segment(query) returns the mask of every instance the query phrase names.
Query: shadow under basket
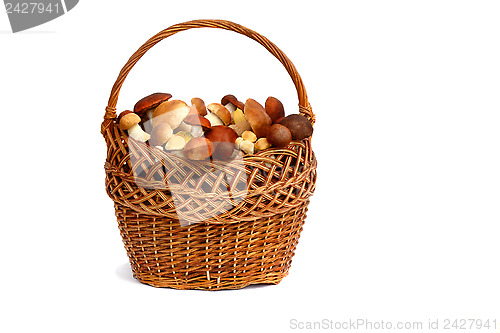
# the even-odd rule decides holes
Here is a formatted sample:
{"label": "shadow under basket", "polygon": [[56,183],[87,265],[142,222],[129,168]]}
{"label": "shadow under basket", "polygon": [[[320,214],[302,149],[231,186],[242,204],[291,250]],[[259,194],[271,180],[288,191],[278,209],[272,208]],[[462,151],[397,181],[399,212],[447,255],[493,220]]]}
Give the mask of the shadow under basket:
{"label": "shadow under basket", "polygon": [[[299,112],[314,124],[314,117],[301,79],[294,66],[281,50],[264,37],[249,29],[231,22],[218,20],[197,20],[171,26],[151,38],[131,57],[120,73],[111,93],[101,130],[107,144],[106,173],[106,191],[113,200],[120,233],[128,255],[134,277],[141,282],[157,287],[168,287],[178,289],[201,289],[205,290],[238,289],[254,284],[278,284],[288,273],[304,222],[310,197],[315,190],[317,161],[311,148],[311,138],[292,142],[286,148],[270,148],[241,158],[240,163],[209,161],[191,161],[133,140],[118,128],[115,109],[121,85],[136,62],[156,43],[180,31],[195,28],[219,28],[237,32],[257,41],[272,53],[284,66],[294,82],[299,97]],[[236,186],[229,191],[223,191],[231,184],[244,184],[243,189]],[[179,222],[194,220],[199,222],[185,225]]]}

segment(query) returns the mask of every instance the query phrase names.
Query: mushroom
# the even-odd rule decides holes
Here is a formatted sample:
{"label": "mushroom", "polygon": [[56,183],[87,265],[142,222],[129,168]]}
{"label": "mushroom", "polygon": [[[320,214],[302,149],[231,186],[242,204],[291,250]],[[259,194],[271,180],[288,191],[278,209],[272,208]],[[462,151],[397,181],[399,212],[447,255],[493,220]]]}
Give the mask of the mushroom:
{"label": "mushroom", "polygon": [[218,116],[213,113],[209,112],[205,117],[210,123],[212,127],[215,126],[224,126],[224,123]]}
{"label": "mushroom", "polygon": [[247,99],[244,109],[244,114],[246,119],[252,128],[253,132],[255,133],[258,138],[265,137],[267,134],[267,132],[272,123],[272,121],[265,111],[264,107],[256,101],[252,99]]}
{"label": "mushroom", "polygon": [[311,122],[305,117],[301,115],[297,114],[292,114],[280,120],[279,124],[286,126],[290,130],[293,140],[301,140],[312,135],[313,129]]}
{"label": "mushroom", "polygon": [[230,95],[225,95],[221,100],[221,104],[225,106],[227,105],[225,104],[231,104],[236,108],[244,109],[244,103],[240,102],[234,95],[228,94]]}
{"label": "mushroom", "polygon": [[254,154],[254,148],[255,150],[254,143],[251,142],[243,139],[244,140],[241,140],[239,147],[241,150],[248,154]]}
{"label": "mushroom", "polygon": [[142,119],[138,115],[129,110],[122,112],[119,118],[119,128],[122,130],[127,130],[128,136],[138,141],[145,142],[150,139],[150,135],[142,130],[142,128],[138,125]]}
{"label": "mushroom", "polygon": [[220,160],[226,160],[230,158],[233,152],[235,142],[238,136],[234,130],[226,126],[215,126],[205,133],[205,137],[211,141],[214,145],[213,157]]}
{"label": "mushroom", "polygon": [[268,97],[265,103],[265,110],[271,119],[273,123],[277,123],[281,118],[285,117],[285,113],[283,104],[277,98],[273,97],[269,96],[271,97]]}
{"label": "mushroom", "polygon": [[188,114],[191,108],[184,102],[180,100],[170,100],[162,103],[156,108],[153,114],[153,127],[155,127],[159,124],[166,123],[174,130],[177,128]]}
{"label": "mushroom", "polygon": [[243,140],[243,138],[242,137],[238,137],[235,141],[235,148],[240,149],[240,145]]}
{"label": "mushroom", "polygon": [[190,132],[193,137],[197,137],[202,136],[204,132],[208,131],[212,127],[209,120],[207,118],[194,114],[190,114],[192,115],[188,115],[184,120],[184,124],[185,123],[191,126],[191,128]]}
{"label": "mushroom", "polygon": [[189,142],[193,137],[193,135],[189,132],[179,131],[181,132],[178,132],[174,135],[182,137],[185,141],[185,143]]}
{"label": "mushroom", "polygon": [[205,160],[211,157],[213,151],[213,147],[211,141],[203,137],[198,137],[190,140],[183,149],[183,153],[186,158],[193,160]]}
{"label": "mushroom", "polygon": [[242,109],[237,108],[234,112],[233,115],[233,119],[235,124],[245,121],[246,122],[245,116],[244,115]]}
{"label": "mushroom", "polygon": [[[154,93],[141,99],[135,104],[134,108],[134,112],[142,118],[147,118],[146,120],[151,119],[153,114],[154,109],[163,102],[168,100],[173,96],[168,93]],[[145,115],[147,117],[142,117]]]}
{"label": "mushroom", "polygon": [[[223,123],[223,125],[229,125],[231,122],[231,115],[228,109],[221,104],[217,103],[212,103],[207,106],[207,108],[211,113],[216,115]],[[213,124],[212,122],[212,126],[216,126]],[[207,117],[208,119],[208,114]]]}
{"label": "mushroom", "polygon": [[248,141],[253,142],[257,141],[257,136],[251,131],[250,131],[246,130],[248,131],[244,131],[241,136],[242,138]]}
{"label": "mushroom", "polygon": [[236,109],[236,110],[233,114],[233,120],[235,124],[234,125],[230,125],[229,127],[235,130],[238,135],[241,136],[243,132],[247,131],[251,131],[252,129],[250,125],[245,118],[245,117],[242,110],[240,109]]}
{"label": "mushroom", "polygon": [[169,151],[176,150],[182,150],[186,145],[186,143],[185,138],[180,135],[176,134],[177,135],[173,135],[166,143],[165,146],[165,150]]}
{"label": "mushroom", "polygon": [[160,145],[160,146],[166,143],[173,135],[173,131],[171,127],[166,123],[161,123],[153,128],[151,133],[150,144],[155,146]]}
{"label": "mushroom", "polygon": [[134,113],[133,111],[129,110],[124,110],[126,111],[122,111],[118,116],[117,119],[117,123],[119,124],[121,120],[122,117],[128,114],[133,113]]}
{"label": "mushroom", "polygon": [[[197,114],[201,116],[206,116],[207,114],[207,110],[204,101],[200,98],[199,98],[196,97],[191,99],[191,103],[194,108],[195,109]],[[194,112],[193,110],[192,112]]]}
{"label": "mushroom", "polygon": [[226,103],[228,104],[223,104],[225,108],[229,110],[228,111],[232,114],[230,115],[233,116],[233,114],[237,109],[237,107],[231,103]]}
{"label": "mushroom", "polygon": [[273,124],[269,129],[267,135],[267,141],[272,145],[278,147],[285,147],[289,144],[292,139],[292,135],[290,131],[286,126],[279,124]]}
{"label": "mushroom", "polygon": [[260,151],[268,148],[272,146],[271,145],[268,141],[267,138],[259,138],[254,144],[255,151]]}

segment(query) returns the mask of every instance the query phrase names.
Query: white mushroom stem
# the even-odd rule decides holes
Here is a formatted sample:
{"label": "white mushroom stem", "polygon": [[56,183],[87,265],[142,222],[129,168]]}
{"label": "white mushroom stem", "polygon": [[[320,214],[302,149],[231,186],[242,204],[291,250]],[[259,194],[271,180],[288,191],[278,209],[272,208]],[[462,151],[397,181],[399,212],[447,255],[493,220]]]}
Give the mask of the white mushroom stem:
{"label": "white mushroom stem", "polygon": [[127,130],[129,137],[131,137],[138,141],[145,142],[149,140],[150,139],[150,135],[142,130],[142,129],[137,123]]}
{"label": "white mushroom stem", "polygon": [[210,112],[204,117],[207,119],[208,119],[212,127],[214,126],[223,125],[225,125],[224,124],[220,118],[218,116],[211,112]]}
{"label": "white mushroom stem", "polygon": [[224,105],[231,113],[235,111],[236,110],[236,106],[235,105],[231,103],[228,103]]}
{"label": "white mushroom stem", "polygon": [[224,105],[229,112],[230,112],[231,116],[231,124],[233,124],[235,123],[234,118],[234,111],[236,111],[236,107],[235,105],[231,103],[226,103],[228,104]]}

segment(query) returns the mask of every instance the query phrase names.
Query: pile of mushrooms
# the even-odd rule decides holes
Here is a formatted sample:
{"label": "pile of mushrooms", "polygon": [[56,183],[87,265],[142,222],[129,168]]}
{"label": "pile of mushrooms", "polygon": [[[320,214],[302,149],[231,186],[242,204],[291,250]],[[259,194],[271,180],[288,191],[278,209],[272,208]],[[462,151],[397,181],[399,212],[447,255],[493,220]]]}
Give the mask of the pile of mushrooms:
{"label": "pile of mushrooms", "polygon": [[147,142],[151,146],[174,153],[192,160],[205,160],[211,158],[218,160],[228,160],[240,150],[246,154],[252,154],[271,147],[286,147],[293,140],[302,140],[312,135],[313,129],[312,125],[306,117],[298,114],[285,115],[283,104],[277,98],[268,97],[264,106],[253,99],[247,99],[245,104],[232,95],[227,95],[222,98],[220,103],[213,103],[206,105],[201,98],[192,98],[190,105],[180,100],[171,99],[173,95],[166,93],[154,93],[139,100],[135,105],[133,111],[129,110],[121,112],[117,119],[120,129],[127,132],[128,136],[138,141]]}

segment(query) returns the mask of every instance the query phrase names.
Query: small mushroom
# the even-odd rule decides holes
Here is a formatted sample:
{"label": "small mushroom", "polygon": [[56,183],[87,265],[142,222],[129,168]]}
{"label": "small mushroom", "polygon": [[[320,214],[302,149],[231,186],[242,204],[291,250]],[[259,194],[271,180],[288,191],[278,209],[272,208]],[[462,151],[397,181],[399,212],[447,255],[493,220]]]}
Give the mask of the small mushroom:
{"label": "small mushroom", "polygon": [[193,160],[206,160],[212,156],[213,148],[212,143],[207,139],[203,137],[198,137],[190,140],[183,149],[183,153],[186,158]]}
{"label": "small mushroom", "polygon": [[151,133],[150,144],[155,146],[160,145],[160,146],[166,143],[173,135],[173,131],[171,127],[166,123],[162,123],[154,127]]}
{"label": "small mushroom", "polygon": [[292,135],[290,131],[287,127],[280,124],[273,124],[269,129],[267,135],[267,141],[272,145],[278,147],[285,147],[289,144],[292,139]]}
{"label": "small mushroom", "polygon": [[189,142],[193,137],[193,135],[189,132],[179,131],[181,132],[177,132],[175,135],[182,137],[185,141],[185,143]]}
{"label": "small mushroom", "polygon": [[191,99],[191,103],[198,115],[202,116],[206,116],[207,114],[207,110],[204,101],[200,98],[199,98],[196,97]]}
{"label": "small mushroom", "polygon": [[154,110],[152,122],[154,127],[161,123],[166,123],[174,130],[179,126],[190,111],[190,107],[184,102],[180,100],[170,100],[162,103]]}
{"label": "small mushroom", "polygon": [[[207,108],[210,112],[214,114],[222,121],[225,126],[230,125],[231,121],[231,115],[228,109],[221,104],[217,103],[212,103],[207,106]],[[212,126],[214,126],[213,123]]]}
{"label": "small mushroom", "polygon": [[246,130],[248,131],[244,131],[241,136],[242,138],[248,141],[253,142],[257,141],[257,136],[251,131],[250,131]]}
{"label": "small mushroom", "polygon": [[166,143],[165,146],[165,150],[170,151],[177,150],[181,150],[186,146],[186,142],[184,138],[180,135],[176,134],[177,135],[173,135]]}
{"label": "small mushroom", "polygon": [[221,100],[221,104],[225,106],[227,104],[231,104],[235,106],[237,108],[243,109],[244,107],[244,103],[240,102],[234,95],[228,94],[230,95],[225,95]]}
{"label": "small mushroom", "polygon": [[234,146],[236,147],[234,148],[240,149],[240,145],[243,140],[243,138],[242,137],[238,137],[235,141]]}
{"label": "small mushroom", "polygon": [[150,139],[150,135],[142,130],[142,128],[138,125],[142,119],[138,115],[129,110],[126,110],[130,112],[124,111],[120,118],[119,123],[119,128],[128,132],[128,136],[138,141],[145,142]]}
{"label": "small mushroom", "polygon": [[285,117],[285,113],[283,104],[277,98],[273,97],[269,96],[271,97],[268,97],[265,103],[265,110],[271,119],[273,123],[277,123],[281,118]]}
{"label": "small mushroom", "polygon": [[297,114],[292,114],[280,120],[279,124],[286,126],[290,130],[293,140],[301,140],[312,135],[313,129],[311,122],[305,117],[301,115]]}
{"label": "small mushroom", "polygon": [[243,141],[242,139],[239,146],[242,151],[243,151],[247,154],[254,154],[255,148],[254,143],[251,142],[243,139]]}
{"label": "small mushroom", "polygon": [[243,112],[242,109],[237,108],[233,113],[233,120],[235,124],[242,122],[246,122],[246,120]]}
{"label": "small mushroom", "polygon": [[265,111],[264,107],[256,101],[252,99],[247,99],[244,110],[244,114],[246,119],[251,126],[253,131],[258,138],[265,137],[267,134],[267,132],[272,123],[272,121]]}
{"label": "small mushroom", "polygon": [[183,122],[191,126],[191,128],[190,132],[193,137],[197,137],[202,136],[204,132],[208,131],[212,127],[209,120],[204,117],[198,115],[192,114],[193,115],[188,115]]}
{"label": "small mushroom", "polygon": [[133,111],[129,110],[124,110],[126,111],[122,111],[118,116],[117,119],[117,123],[119,124],[121,120],[122,117],[128,114],[133,113],[134,113]]}
{"label": "small mushroom", "polygon": [[268,148],[272,146],[271,145],[268,141],[267,138],[261,138],[257,140],[254,145],[255,151],[260,151]]}
{"label": "small mushroom", "polygon": [[215,126],[205,133],[205,137],[211,141],[214,145],[213,158],[221,160],[226,160],[230,158],[233,152],[234,148],[234,144],[238,136],[234,130],[226,126]]}

